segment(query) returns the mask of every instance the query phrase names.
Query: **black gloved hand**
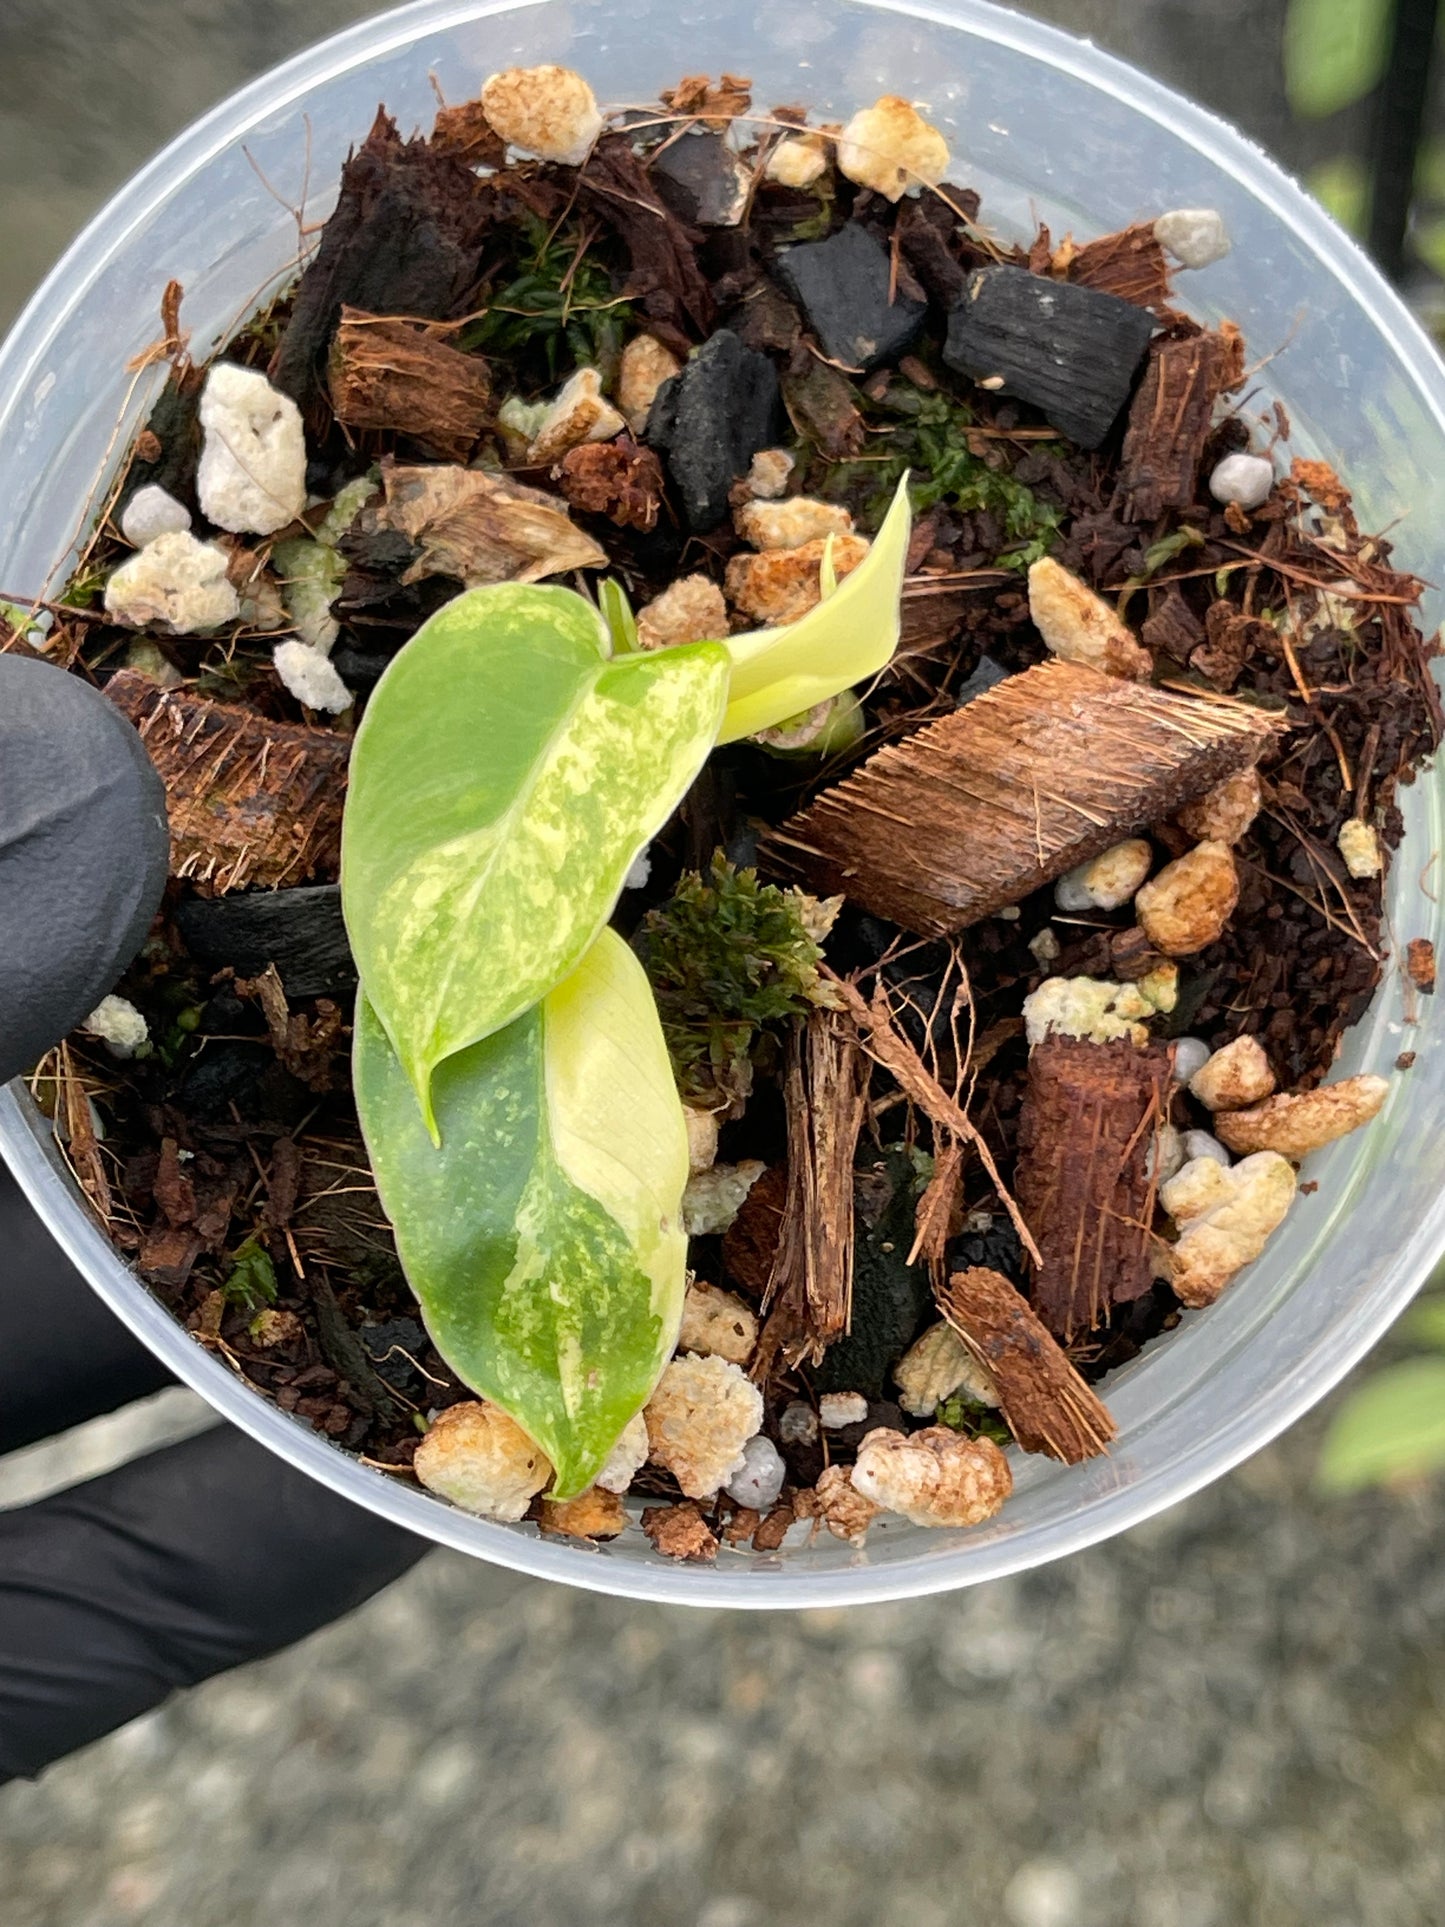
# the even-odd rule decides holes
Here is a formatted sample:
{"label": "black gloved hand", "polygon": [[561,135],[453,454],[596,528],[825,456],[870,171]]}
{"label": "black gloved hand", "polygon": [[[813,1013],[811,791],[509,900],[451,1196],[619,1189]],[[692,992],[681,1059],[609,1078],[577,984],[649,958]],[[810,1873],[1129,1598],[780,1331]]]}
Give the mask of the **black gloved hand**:
{"label": "black gloved hand", "polygon": [[[30,1773],[158,1703],[174,1689],[278,1649],[354,1607],[413,1564],[426,1545],[336,1496],[229,1427],[220,1427],[0,1517],[0,1780]],[[131,728],[96,692],[45,664],[0,654],[0,1081],[24,1068],[96,1005],[142,942],[164,884],[166,849],[160,786]],[[165,1370],[130,1336],[70,1267],[0,1165],[0,1455],[126,1403],[169,1383]]]}

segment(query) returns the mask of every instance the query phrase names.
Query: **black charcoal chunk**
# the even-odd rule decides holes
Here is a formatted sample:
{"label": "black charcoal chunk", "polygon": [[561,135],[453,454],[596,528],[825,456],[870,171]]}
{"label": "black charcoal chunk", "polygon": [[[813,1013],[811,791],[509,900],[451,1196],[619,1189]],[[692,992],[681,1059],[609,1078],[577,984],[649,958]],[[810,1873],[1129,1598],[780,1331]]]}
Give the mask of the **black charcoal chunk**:
{"label": "black charcoal chunk", "polygon": [[130,722],[91,685],[43,661],[8,653],[0,656],[0,1084],[25,1070],[92,1012],[116,983],[143,943],[165,887],[169,849],[163,786]]}
{"label": "black charcoal chunk", "polygon": [[330,660],[345,684],[358,697],[368,696],[387,669],[395,652],[361,650],[345,644],[340,644],[332,649]]}
{"label": "black charcoal chunk", "polygon": [[414,1396],[423,1389],[417,1363],[429,1347],[430,1341],[420,1322],[407,1316],[359,1326],[358,1336],[378,1376],[394,1389],[408,1396]]}
{"label": "black charcoal chunk", "polygon": [[956,704],[960,708],[994,688],[1012,673],[985,653],[970,675],[959,687],[955,693]]}
{"label": "black charcoal chunk", "polygon": [[895,1148],[887,1151],[874,1170],[859,1169],[855,1204],[854,1279],[850,1327],[847,1335],[832,1345],[811,1377],[816,1391],[858,1391],[871,1401],[881,1398],[893,1367],[918,1333],[933,1304],[927,1268],[906,1262],[915,1234],[915,1206],[918,1193],[917,1173],[908,1152]]}
{"label": "black charcoal chunk", "polygon": [[177,1087],[175,1100],[179,1109],[198,1124],[223,1127],[235,1125],[290,1130],[315,1104],[314,1096],[276,1061],[269,1044],[223,1039],[208,1043],[186,1068]]}
{"label": "black charcoal chunk", "polygon": [[778,258],[778,275],[805,314],[827,357],[847,367],[866,372],[905,353],[917,340],[927,311],[926,304],[896,289],[890,303],[891,265],[887,251],[876,238],[856,222],[849,222],[827,240],[792,247]]}
{"label": "black charcoal chunk", "polygon": [[714,528],[727,512],[729,487],[749,468],[753,455],[776,442],[782,430],[777,373],[765,355],[749,349],[729,330],[718,330],[657,393],[643,438],[664,455],[689,526],[698,533]]}
{"label": "black charcoal chunk", "polygon": [[1156,322],[1148,311],[1118,297],[1086,287],[1045,278],[1014,266],[992,266],[973,273],[962,299],[951,309],[943,360],[950,367],[981,382],[1001,380],[1000,391],[1038,407],[1061,432],[1083,448],[1094,448],[1102,442],[1127,402]]}
{"label": "black charcoal chunk", "polygon": [[242,977],[255,976],[274,963],[289,999],[349,994],[358,980],[342,916],[339,887],[322,885],[187,900],[178,906],[174,922],[194,961],[213,971],[230,966]]}
{"label": "black charcoal chunk", "polygon": [[663,146],[649,164],[649,173],[660,198],[683,222],[700,227],[733,227],[740,221],[746,209],[751,181],[750,171],[719,133],[692,129]]}

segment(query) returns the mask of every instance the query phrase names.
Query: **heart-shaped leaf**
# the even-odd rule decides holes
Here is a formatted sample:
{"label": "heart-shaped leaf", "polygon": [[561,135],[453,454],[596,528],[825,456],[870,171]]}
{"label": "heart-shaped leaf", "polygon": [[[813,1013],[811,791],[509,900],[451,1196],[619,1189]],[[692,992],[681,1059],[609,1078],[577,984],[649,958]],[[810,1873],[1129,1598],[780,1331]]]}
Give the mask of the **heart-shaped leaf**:
{"label": "heart-shaped leaf", "polygon": [[398,654],[374,692],[353,750],[343,844],[342,893],[347,927],[367,998],[395,1048],[432,1130],[431,1076],[442,1061],[510,1023],[575,969],[609,916],[631,863],[685,794],[713,744],[726,700],[728,655],[722,643],[709,642],[609,660],[609,634],[594,605],[565,588],[503,584],[465,592],[430,619]]}
{"label": "heart-shaped leaf", "polygon": [[823,566],[824,599],[797,622],[730,637],[725,644],[732,661],[728,706],[718,741],[730,742],[785,723],[880,671],[891,658],[899,641],[901,596],[911,529],[911,516],[905,476],[867,557],[838,585],[828,555]]}
{"label": "heart-shaped leaf", "polygon": [[394,1226],[400,1256],[438,1350],[467,1385],[504,1408],[548,1454],[556,1470],[555,1497],[571,1497],[588,1486],[630,1417],[644,1404],[676,1342],[685,1280],[686,1240],[681,1227],[681,1197],[688,1173],[686,1130],[652,994],[641,966],[619,935],[605,929],[576,970],[528,1014],[438,1066],[432,1087],[442,1146],[427,1135],[405,1072],[363,995],[358,1004],[354,1077],[359,1110],[383,1204]]}

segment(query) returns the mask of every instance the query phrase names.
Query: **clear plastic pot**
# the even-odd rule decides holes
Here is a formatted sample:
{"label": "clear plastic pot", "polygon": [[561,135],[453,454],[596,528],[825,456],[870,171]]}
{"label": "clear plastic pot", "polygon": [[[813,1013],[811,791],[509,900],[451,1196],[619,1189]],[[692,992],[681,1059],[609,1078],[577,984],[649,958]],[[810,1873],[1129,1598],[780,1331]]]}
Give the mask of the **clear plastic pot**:
{"label": "clear plastic pot", "polygon": [[[342,158],[383,100],[404,126],[430,124],[433,74],[450,100],[465,100],[496,67],[556,59],[584,70],[605,103],[643,100],[685,72],[747,71],[759,103],[805,101],[820,119],[840,118],[886,89],[924,102],[954,148],[953,178],[979,188],[990,224],[1024,233],[1035,215],[1082,238],[1174,206],[1219,207],[1236,243],[1223,263],[1181,279],[1182,300],[1199,316],[1236,318],[1255,357],[1275,354],[1259,381],[1288,404],[1298,447],[1328,457],[1352,485],[1364,525],[1395,528],[1400,559],[1429,579],[1444,580],[1437,533],[1445,524],[1445,373],[1420,329],[1360,252],[1258,149],[1211,115],[1086,44],[975,0],[934,7],[814,0],[736,8],[711,0],[636,0],[626,9],[580,0],[505,5],[425,0],[336,37],[250,86],[182,135],[108,205],[51,274],[0,353],[0,425],[5,511],[0,528],[0,585],[33,594],[51,577],[147,397],[124,368],[158,333],[158,293],[171,276],[186,287],[184,318],[198,355],[284,274],[297,249],[297,224],[257,176],[299,205],[309,172],[308,221],[327,212]],[[1016,1455],[1017,1493],[995,1522],[972,1532],[928,1532],[883,1519],[861,1552],[830,1538],[773,1557],[723,1551],[713,1570],[662,1561],[639,1533],[597,1550],[470,1517],[349,1457],[254,1394],[171,1320],[115,1253],[62,1170],[47,1126],[17,1085],[0,1094],[0,1150],[70,1256],[127,1326],[222,1414],[323,1483],[426,1537],[521,1571],[637,1598],[756,1607],[815,1606],[907,1596],[975,1583],[1063,1556],[1146,1518],[1223,1474],[1316,1402],[1387,1327],[1445,1248],[1445,1211],[1434,1136],[1442,1101],[1441,1027],[1428,997],[1410,1026],[1394,972],[1338,1067],[1389,1072],[1402,1049],[1417,1053],[1372,1129],[1310,1161],[1317,1192],[1301,1198],[1263,1259],[1227,1293],[1107,1383],[1122,1437],[1109,1456],[1073,1470]],[[1440,786],[1428,777],[1403,794],[1409,833],[1389,890],[1396,938],[1444,935],[1433,854],[1445,845]]]}

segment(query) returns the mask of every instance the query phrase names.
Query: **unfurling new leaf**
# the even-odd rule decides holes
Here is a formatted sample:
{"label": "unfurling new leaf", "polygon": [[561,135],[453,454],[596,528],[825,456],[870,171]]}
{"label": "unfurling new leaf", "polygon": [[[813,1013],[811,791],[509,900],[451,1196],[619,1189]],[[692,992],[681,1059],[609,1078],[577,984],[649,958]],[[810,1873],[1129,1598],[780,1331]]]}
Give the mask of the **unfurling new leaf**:
{"label": "unfurling new leaf", "polygon": [[801,716],[828,699],[878,673],[892,657],[899,639],[901,597],[911,526],[906,474],[869,552],[860,565],[830,591],[831,556],[824,569],[824,599],[797,622],[730,637],[725,644],[732,661],[727,710],[718,741],[726,743],[770,729]]}
{"label": "unfurling new leaf", "polygon": [[381,1197],[395,1230],[399,1253],[437,1348],[465,1383],[506,1410],[549,1455],[557,1472],[552,1496],[570,1498],[590,1484],[628,1420],[644,1404],[676,1342],[685,1282],[686,1240],[681,1227],[681,1197],[688,1173],[687,1135],[655,1006],[643,970],[620,937],[605,930],[572,974],[528,1014],[438,1066],[432,1087],[442,1147],[433,1147],[400,1063],[364,997],[358,1009],[354,1087]]}
{"label": "unfurling new leaf", "polygon": [[519,1017],[576,967],[611,913],[631,862],[677,806],[714,743],[726,696],[729,658],[719,642],[609,659],[609,633],[592,604],[567,589],[506,584],[464,593],[427,622],[397,656],[375,691],[353,750],[343,846],[342,887],[346,920],[365,993],[403,1065],[430,1126],[435,1124],[430,1088],[436,1066]]}

